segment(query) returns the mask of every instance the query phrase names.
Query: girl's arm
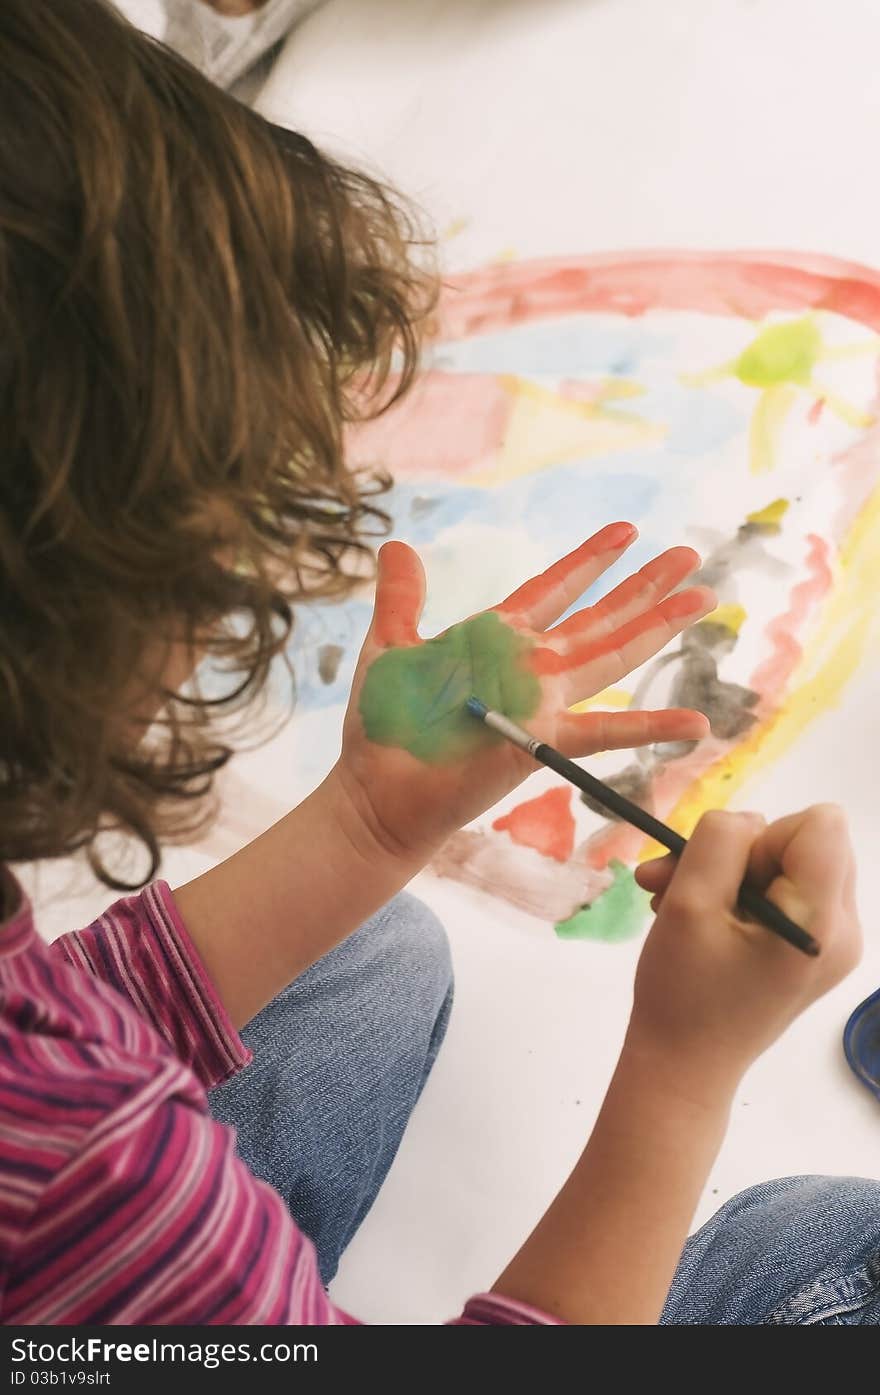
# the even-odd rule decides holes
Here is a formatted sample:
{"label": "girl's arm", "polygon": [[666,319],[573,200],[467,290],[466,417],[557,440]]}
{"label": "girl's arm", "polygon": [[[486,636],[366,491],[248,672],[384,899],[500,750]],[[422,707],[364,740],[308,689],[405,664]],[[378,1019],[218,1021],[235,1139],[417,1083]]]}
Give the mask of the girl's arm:
{"label": "girl's arm", "polygon": [[346,790],[337,770],[305,801],[243,849],[174,893],[176,907],[224,1006],[237,1027],[255,1016],[278,992],[365,921],[406,885],[423,864],[419,858],[387,850],[373,837]]}
{"label": "girl's arm", "polygon": [[[766,826],[760,816],[716,813],[704,816],[677,865],[671,856],[640,867],[637,876],[652,893],[658,914],[638,965],[632,1018],[618,1067],[588,1146],[560,1195],[495,1285],[498,1292],[535,1305],[570,1323],[638,1324],[658,1321],[702,1189],[725,1133],[733,1092],[746,1069],[810,1003],[834,986],[858,962],[861,940],[854,895],[854,865],[843,816],[826,804]],[[760,926],[738,920],[734,911],[738,889],[747,870],[752,880],[821,942],[821,956],[807,958]]]}
{"label": "girl's arm", "polygon": [[599,602],[555,623],[637,537],[632,524],[611,524],[541,575],[530,580],[499,605],[423,643],[417,629],[424,598],[424,574],[415,552],[398,542],[381,549],[374,620],[362,650],[344,728],[342,758],[317,791],[268,831],[228,860],[175,892],[178,910],[235,1024],[245,1023],[287,984],[373,914],[423,867],[452,833],[498,801],[535,769],[533,763],[466,713],[465,701],[472,692],[529,724],[533,732],[570,755],[703,736],[708,726],[702,714],[686,711],[571,714],[570,706],[617,681],[714,607],[714,594],[704,586],[677,590],[700,563],[691,548],[673,548],[647,565]]}
{"label": "girl's arm", "polygon": [[726,1131],[734,1082],[723,1078],[713,1087],[711,1067],[707,1068],[702,1099],[688,1096],[649,1054],[625,1047],[588,1144],[573,1173],[533,1233],[494,1286],[497,1292],[538,1306],[563,1321],[580,1324],[654,1324],[658,1320],[697,1205]]}

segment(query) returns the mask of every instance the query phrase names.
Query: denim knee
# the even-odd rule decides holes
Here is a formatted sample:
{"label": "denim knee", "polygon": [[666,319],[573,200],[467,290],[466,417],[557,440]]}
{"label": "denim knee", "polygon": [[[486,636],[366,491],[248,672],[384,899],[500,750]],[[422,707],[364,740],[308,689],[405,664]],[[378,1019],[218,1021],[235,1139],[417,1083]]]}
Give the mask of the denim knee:
{"label": "denim knee", "polygon": [[325,1284],[333,1275],[339,1258],[376,1196],[442,1043],[452,1001],[452,966],[446,934],[435,915],[415,897],[401,893],[285,989],[241,1032],[255,1059],[238,1077],[211,1093],[213,1116],[237,1128],[240,1155],[256,1174],[283,1194],[297,1223],[315,1243]]}
{"label": "denim knee", "polygon": [[778,1179],[755,1186],[729,1200],[688,1242],[668,1296],[662,1322],[676,1324],[724,1324],[803,1323],[827,1321],[832,1314],[864,1312],[877,1302],[880,1279],[880,1183],[860,1178],[803,1176]]}
{"label": "denim knee", "polygon": [[352,938],[368,941],[370,957],[379,952],[389,972],[405,975],[411,987],[410,1006],[415,1023],[428,1015],[433,1019],[443,1004],[452,994],[454,979],[449,943],[444,927],[433,911],[413,895],[403,892],[394,898]]}

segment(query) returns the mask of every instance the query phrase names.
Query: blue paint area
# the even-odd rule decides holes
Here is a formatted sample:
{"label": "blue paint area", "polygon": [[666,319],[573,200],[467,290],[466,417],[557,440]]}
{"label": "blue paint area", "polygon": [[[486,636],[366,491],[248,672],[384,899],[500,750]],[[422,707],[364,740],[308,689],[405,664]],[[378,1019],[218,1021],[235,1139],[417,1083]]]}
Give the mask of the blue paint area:
{"label": "blue paint area", "polygon": [[594,375],[639,377],[639,364],[649,357],[666,357],[671,346],[667,338],[648,330],[642,320],[627,321],[618,316],[602,315],[581,315],[525,324],[509,330],[439,345],[430,357],[435,365],[449,371],[550,375],[575,378]]}
{"label": "blue paint area", "polygon": [[461,488],[438,481],[405,482],[400,480],[381,500],[382,505],[395,521],[395,536],[403,537],[414,547],[434,541],[440,533],[468,518],[479,518],[485,515],[490,497],[485,490],[474,488]]}
{"label": "blue paint area", "polygon": [[[360,597],[339,603],[319,602],[297,608],[295,628],[287,651],[294,668],[297,708],[321,709],[348,702],[358,655],[371,621],[372,607]],[[321,678],[319,669],[321,650],[328,645],[337,646],[343,650],[334,678],[328,683]],[[276,695],[285,693],[289,696],[289,684],[282,671],[278,675],[279,688]]]}
{"label": "blue paint area", "polygon": [[530,531],[560,540],[563,534],[572,537],[572,546],[609,521],[624,518],[638,524],[647,518],[660,490],[660,481],[638,471],[641,456],[634,451],[613,456],[613,464],[602,462],[598,470],[596,460],[576,461],[538,475],[522,477],[518,484],[520,516],[528,518]]}
{"label": "blue paint area", "polygon": [[[400,479],[381,501],[393,519],[392,534],[415,546],[445,576],[455,572],[460,555],[463,593],[468,568],[479,574],[480,555],[466,556],[470,526],[499,535],[526,536],[546,566],[608,522],[628,518],[639,526],[641,536],[620,560],[565,613],[596,600],[672,542],[684,542],[682,520],[699,514],[694,504],[718,490],[711,471],[719,452],[746,435],[749,410],[728,393],[697,390],[681,379],[681,335],[702,317],[682,316],[671,331],[668,320],[585,314],[551,320],[438,346],[428,360],[446,372],[511,374],[526,378],[553,392],[562,380],[593,382],[601,378],[627,377],[644,389],[639,395],[607,401],[604,410],[625,420],[639,420],[663,430],[663,437],[604,455],[568,460],[489,486],[469,486],[460,479]],[[340,604],[321,603],[300,608],[289,652],[295,671],[298,708],[342,710],[348,698],[358,653],[370,621],[371,607],[362,596]],[[460,617],[468,607],[458,597],[433,591],[426,611],[424,633],[433,633]],[[321,680],[319,656],[335,645],[343,652],[330,682]],[[279,701],[289,697],[289,681],[281,674],[275,695]]]}
{"label": "blue paint area", "polygon": [[650,387],[647,393],[627,406],[649,421],[661,421],[666,429],[666,435],[659,447],[667,457],[692,457],[710,454],[745,431],[747,425],[742,410],[724,396],[693,389],[674,381]]}

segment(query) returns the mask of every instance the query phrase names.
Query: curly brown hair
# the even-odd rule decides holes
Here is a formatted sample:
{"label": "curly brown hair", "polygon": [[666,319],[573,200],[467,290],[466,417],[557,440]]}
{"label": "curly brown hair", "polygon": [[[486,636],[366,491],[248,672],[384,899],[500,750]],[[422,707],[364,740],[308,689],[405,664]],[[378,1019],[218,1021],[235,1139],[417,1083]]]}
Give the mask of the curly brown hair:
{"label": "curly brown hair", "polygon": [[[294,601],[343,595],[373,562],[370,540],[386,522],[375,496],[384,481],[360,477],[345,468],[342,435],[347,424],[380,411],[405,390],[416,368],[419,325],[432,301],[434,280],[412,249],[423,244],[411,212],[384,186],[325,157],[304,137],[273,127],[129,25],[102,0],[4,0],[0,10],[0,725],[0,859],[15,862],[86,850],[97,876],[120,890],[144,883],[159,866],[159,838],[189,838],[210,817],[212,776],[231,753],[216,731],[216,715],[252,706],[291,630]],[[176,645],[213,656],[234,679],[222,699],[167,688],[168,659]],[[95,842],[108,828],[135,835],[149,852],[150,868],[134,882],[111,875]]]}

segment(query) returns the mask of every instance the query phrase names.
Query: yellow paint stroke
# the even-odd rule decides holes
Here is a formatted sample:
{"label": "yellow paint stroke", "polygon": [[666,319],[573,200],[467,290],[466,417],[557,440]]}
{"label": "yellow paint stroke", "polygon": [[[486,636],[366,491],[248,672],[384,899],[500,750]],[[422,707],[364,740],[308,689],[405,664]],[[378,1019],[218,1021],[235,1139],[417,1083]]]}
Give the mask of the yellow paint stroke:
{"label": "yellow paint stroke", "polygon": [[[863,659],[870,638],[876,638],[877,596],[880,592],[880,486],[863,505],[852,526],[839,556],[839,574],[822,607],[821,619],[791,679],[791,693],[779,709],[754,726],[744,740],[705,771],[674,807],[666,820],[686,837],[690,834],[704,810],[723,807],[746,780],[778,759],[819,715],[837,705],[846,686]],[[637,861],[661,855],[665,851],[652,841],[642,846]]]}
{"label": "yellow paint stroke", "polygon": [[769,472],[775,464],[784,425],[797,397],[797,389],[790,385],[780,385],[768,388],[761,392],[751,418],[749,437],[749,452],[750,470],[754,475]]}
{"label": "yellow paint stroke", "polygon": [[880,336],[872,335],[867,339],[854,344],[838,346],[825,346],[822,351],[822,358],[828,360],[844,360],[854,358],[880,355]]}
{"label": "yellow paint stroke", "polygon": [[746,522],[758,525],[779,525],[782,521],[790,506],[789,501],[783,498],[779,498],[760,510],[750,513],[746,517]]}
{"label": "yellow paint stroke", "polygon": [[818,394],[831,411],[847,424],[856,428],[868,428],[874,425],[876,419],[872,413],[854,406],[845,399],[823,388]]}
{"label": "yellow paint stroke", "polygon": [[734,634],[738,634],[747,616],[745,609],[741,605],[734,603],[727,603],[719,606],[702,620],[701,624],[709,623],[722,626]]}
{"label": "yellow paint stroke", "polygon": [[815,315],[809,314],[763,326],[735,360],[700,373],[682,374],[680,380],[687,386],[702,387],[729,377],[737,378],[744,386],[757,390],[758,396],[750,426],[750,470],[757,475],[773,468],[785,423],[799,393],[806,392],[850,426],[864,428],[874,424],[876,417],[822,386],[815,376],[816,365],[823,360],[835,360],[879,354],[880,335],[853,345],[835,346],[825,344]]}
{"label": "yellow paint stroke", "polygon": [[626,412],[608,410],[601,400],[584,402],[565,398],[538,383],[512,375],[504,375],[498,380],[514,399],[504,438],[492,467],[466,477],[469,485],[492,485],[545,469],[564,461],[608,453],[663,439],[667,428]]}
{"label": "yellow paint stroke", "polygon": [[452,220],[441,232],[440,237],[442,241],[450,241],[459,235],[469,227],[471,219],[464,217],[459,217]]}
{"label": "yellow paint stroke", "polygon": [[632,379],[604,377],[600,381],[600,390],[596,396],[595,401],[606,402],[621,399],[629,399],[645,395],[647,390],[643,385]]}
{"label": "yellow paint stroke", "polygon": [[615,688],[608,688],[593,696],[577,703],[568,710],[574,713],[582,713],[597,709],[626,709],[631,705],[632,695],[623,689]]}

